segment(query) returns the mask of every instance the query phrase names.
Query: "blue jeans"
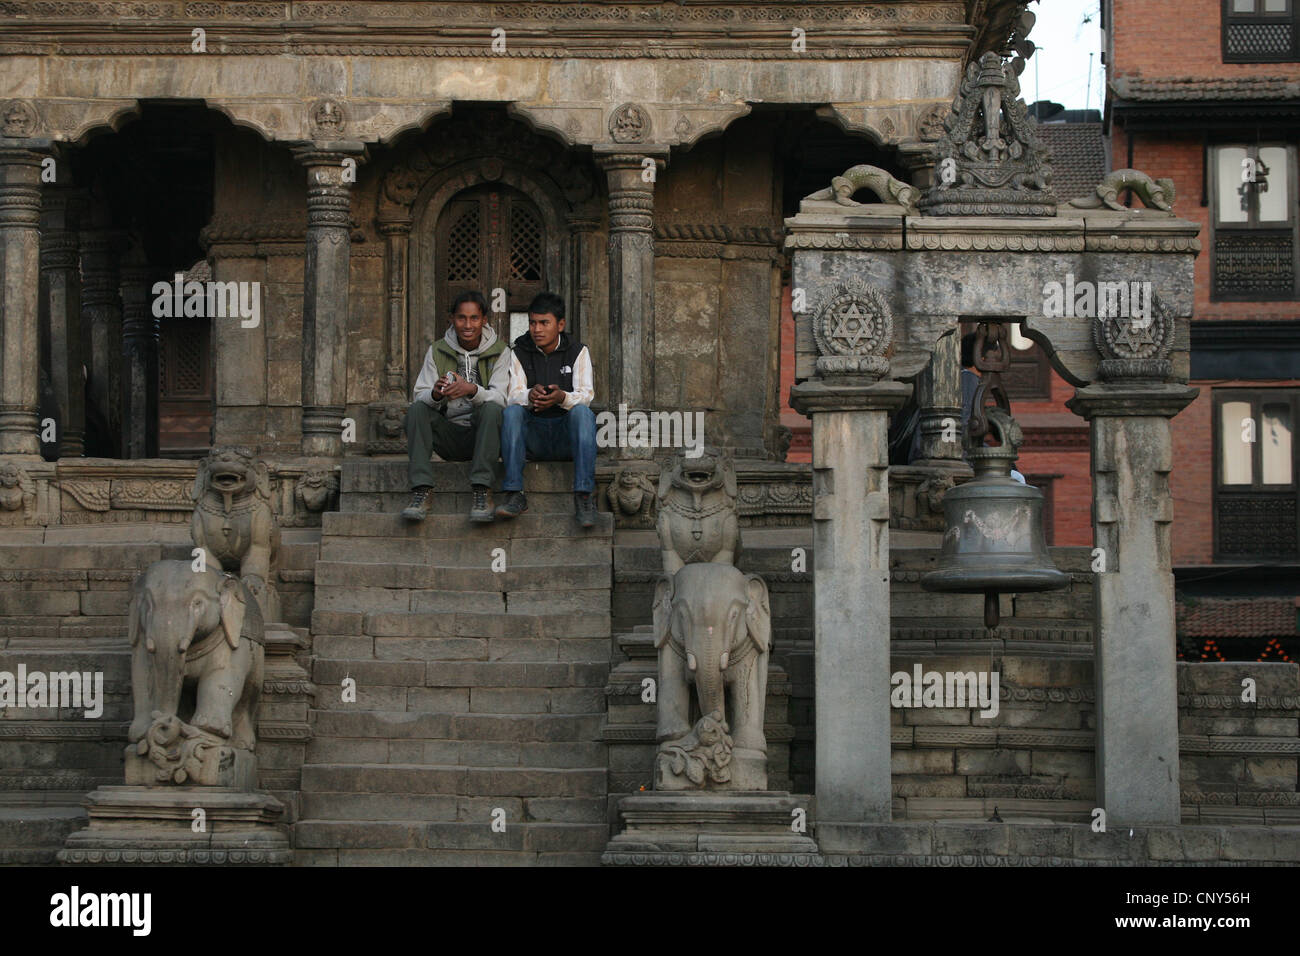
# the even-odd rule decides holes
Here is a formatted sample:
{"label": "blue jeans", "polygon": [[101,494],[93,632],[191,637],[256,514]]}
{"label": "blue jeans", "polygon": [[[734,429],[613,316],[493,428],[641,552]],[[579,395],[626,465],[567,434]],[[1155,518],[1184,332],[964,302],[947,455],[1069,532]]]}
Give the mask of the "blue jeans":
{"label": "blue jeans", "polygon": [[505,474],[502,486],[502,492],[522,491],[524,460],[572,460],[574,464],[573,491],[593,493],[596,451],[595,416],[589,407],[579,404],[557,416],[537,416],[527,406],[511,404],[505,407],[501,435],[501,453]]}

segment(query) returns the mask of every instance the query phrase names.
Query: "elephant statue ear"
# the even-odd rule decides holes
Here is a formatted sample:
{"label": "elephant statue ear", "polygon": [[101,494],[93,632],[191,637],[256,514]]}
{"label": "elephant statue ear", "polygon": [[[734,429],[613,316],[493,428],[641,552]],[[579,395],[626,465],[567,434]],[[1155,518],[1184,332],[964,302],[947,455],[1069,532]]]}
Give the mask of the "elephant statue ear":
{"label": "elephant statue ear", "polygon": [[729,498],[736,499],[738,492],[737,479],[734,461],[730,453],[727,453],[723,459],[722,463],[724,491]]}
{"label": "elephant statue ear", "polygon": [[661,505],[667,498],[671,490],[672,478],[674,467],[674,460],[671,458],[665,458],[661,463],[661,468],[656,497]]}
{"label": "elephant statue ear", "polygon": [[141,586],[141,578],[137,578],[132,587],[132,594],[129,605],[127,618],[129,646],[133,647],[137,645],[141,631],[141,614],[144,609],[144,590]]}
{"label": "elephant statue ear", "polygon": [[746,619],[748,635],[761,653],[770,650],[771,636],[771,617],[768,590],[762,577],[756,574],[746,574],[746,588],[749,598],[746,614]]}
{"label": "elephant statue ear", "polygon": [[195,480],[190,493],[191,499],[196,502],[200,501],[204,495],[208,479],[208,460],[205,458],[198,463]]}
{"label": "elephant statue ear", "polygon": [[671,577],[663,576],[656,585],[653,609],[654,642],[656,648],[662,648],[670,635],[671,625],[672,602],[674,590],[674,582]]}
{"label": "elephant statue ear", "polygon": [[242,631],[247,608],[240,579],[232,575],[225,575],[220,586],[220,610],[221,624],[227,641],[232,649],[237,648]]}
{"label": "elephant statue ear", "polygon": [[269,469],[267,465],[264,461],[258,460],[255,465],[256,485],[256,492],[258,496],[264,500],[269,501],[271,497],[271,493]]}

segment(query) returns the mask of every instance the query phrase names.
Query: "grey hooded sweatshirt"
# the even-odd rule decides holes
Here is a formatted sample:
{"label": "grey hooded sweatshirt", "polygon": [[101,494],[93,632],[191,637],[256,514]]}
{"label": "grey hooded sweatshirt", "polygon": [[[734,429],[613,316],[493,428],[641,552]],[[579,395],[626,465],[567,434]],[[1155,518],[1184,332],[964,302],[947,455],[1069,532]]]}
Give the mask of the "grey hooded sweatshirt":
{"label": "grey hooded sweatshirt", "polygon": [[[480,360],[495,349],[498,340],[494,331],[485,325],[478,346],[472,350],[466,350],[460,345],[454,327],[449,327],[444,337],[429,348],[414,388],[414,399],[445,413],[449,422],[466,427],[471,424],[474,407],[490,401],[504,407],[510,367],[510,350],[501,347],[492,364],[488,383],[480,381]],[[477,385],[479,390],[472,396],[451,401],[435,399],[432,389],[437,380],[453,369],[458,376]]]}

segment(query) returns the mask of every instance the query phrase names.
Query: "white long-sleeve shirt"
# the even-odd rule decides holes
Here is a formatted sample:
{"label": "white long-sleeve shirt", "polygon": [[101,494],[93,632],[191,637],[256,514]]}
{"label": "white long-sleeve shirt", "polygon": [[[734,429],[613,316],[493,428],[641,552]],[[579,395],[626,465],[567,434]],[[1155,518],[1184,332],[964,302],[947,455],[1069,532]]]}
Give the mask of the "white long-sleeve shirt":
{"label": "white long-sleeve shirt", "polygon": [[[589,406],[594,397],[594,384],[591,358],[587,347],[583,346],[574,362],[572,375],[573,389],[567,392],[564,399],[559,407],[568,410],[579,404]],[[529,405],[528,393],[529,388],[523,367],[513,350],[510,352],[511,362],[506,397],[506,405]]]}

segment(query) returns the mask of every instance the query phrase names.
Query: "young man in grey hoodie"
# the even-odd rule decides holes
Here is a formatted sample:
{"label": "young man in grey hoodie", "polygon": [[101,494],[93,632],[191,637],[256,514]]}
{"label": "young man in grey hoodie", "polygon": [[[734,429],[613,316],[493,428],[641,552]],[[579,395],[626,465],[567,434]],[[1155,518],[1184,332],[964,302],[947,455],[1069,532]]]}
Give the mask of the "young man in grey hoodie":
{"label": "young man in grey hoodie", "polygon": [[470,521],[491,522],[494,518],[490,489],[494,465],[499,457],[501,426],[510,366],[510,352],[486,322],[486,301],[478,291],[458,294],[451,307],[452,323],[445,336],[429,348],[414,389],[414,400],[405,418],[412,499],[401,515],[407,520],[422,521],[429,513],[433,481],[431,456],[435,451],[444,461],[472,461],[470,476],[472,499]]}

